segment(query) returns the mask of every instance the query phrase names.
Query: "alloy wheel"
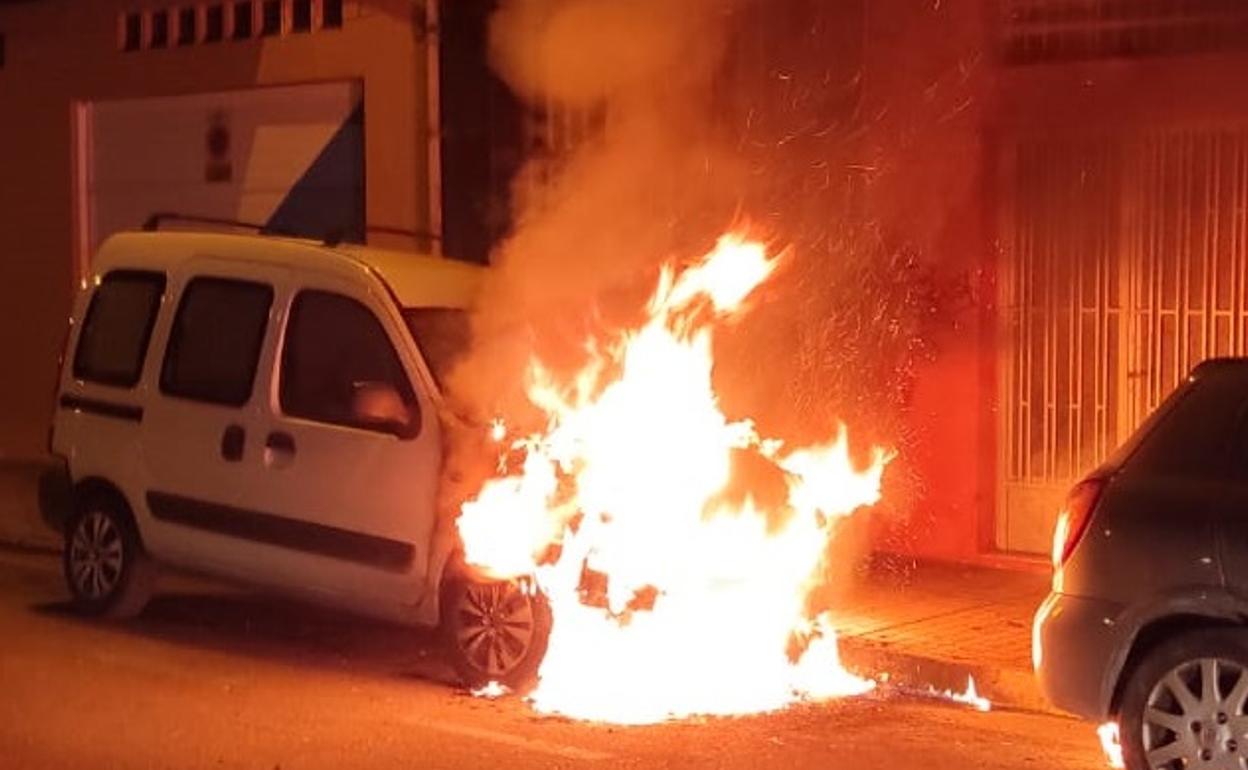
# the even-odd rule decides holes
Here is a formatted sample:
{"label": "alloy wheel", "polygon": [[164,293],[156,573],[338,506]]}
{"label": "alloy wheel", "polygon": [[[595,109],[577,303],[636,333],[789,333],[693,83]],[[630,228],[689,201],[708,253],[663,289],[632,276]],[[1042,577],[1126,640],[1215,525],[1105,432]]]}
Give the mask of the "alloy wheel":
{"label": "alloy wheel", "polygon": [[1242,664],[1221,658],[1203,657],[1181,663],[1170,670],[1155,683],[1148,697],[1142,719],[1142,731],[1144,756],[1149,768],[1197,770],[1248,770],[1248,717],[1245,713],[1245,703],[1248,699],[1248,672]]}
{"label": "alloy wheel", "polygon": [[465,657],[488,677],[505,678],[525,657],[533,643],[537,627],[535,619],[532,597],[517,584],[505,582],[471,583],[467,585],[462,603],[458,610],[460,617],[455,640]]}
{"label": "alloy wheel", "polygon": [[68,564],[73,587],[80,596],[93,600],[105,599],[115,591],[122,577],[124,558],[122,535],[112,518],[102,511],[92,511],[80,518],[69,545]]}

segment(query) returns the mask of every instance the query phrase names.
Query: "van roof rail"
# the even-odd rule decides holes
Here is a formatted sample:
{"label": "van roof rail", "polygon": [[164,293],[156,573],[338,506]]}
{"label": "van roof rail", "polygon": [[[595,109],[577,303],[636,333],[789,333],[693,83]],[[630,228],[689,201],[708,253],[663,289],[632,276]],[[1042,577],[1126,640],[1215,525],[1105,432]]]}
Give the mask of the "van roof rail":
{"label": "van roof rail", "polygon": [[195,224],[205,224],[253,230],[261,234],[283,235],[265,225],[223,218],[183,214],[175,212],[154,212],[142,223],[142,231],[158,231],[165,222],[181,222]]}
{"label": "van roof rail", "polygon": [[[163,211],[151,213],[141,226],[142,231],[158,231],[165,222],[176,222],[238,228],[252,230],[261,235],[314,238],[309,235],[301,236],[275,229],[267,225],[225,218],[186,214],[175,212]],[[364,230],[368,233],[380,233],[405,236],[434,241],[441,241],[441,235],[428,231],[381,225],[367,225]],[[329,230],[321,239],[324,245],[331,247],[340,245],[344,240],[344,232],[340,227]]]}

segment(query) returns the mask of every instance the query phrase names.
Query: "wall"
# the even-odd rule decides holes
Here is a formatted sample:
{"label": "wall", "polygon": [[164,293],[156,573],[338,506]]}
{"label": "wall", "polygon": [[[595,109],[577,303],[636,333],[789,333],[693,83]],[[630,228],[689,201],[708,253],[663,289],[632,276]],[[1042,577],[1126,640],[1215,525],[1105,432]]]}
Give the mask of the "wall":
{"label": "wall", "polygon": [[[1004,66],[998,55],[994,12],[1004,4],[990,0],[949,0],[937,4],[907,0],[872,0],[868,7],[863,103],[860,113],[864,208],[896,242],[913,247],[945,287],[929,328],[930,361],[919,368],[909,410],[911,436],[904,442],[896,473],[915,484],[905,514],[878,527],[877,546],[919,555],[958,559],[979,558],[997,548],[1002,488],[1000,378],[1008,361],[998,280],[1016,257],[1002,238],[1011,187],[1008,151],[1020,137],[1128,137],[1173,129],[1245,126],[1248,122],[1248,55],[1230,52],[1059,62]],[[1059,255],[1068,261],[1091,257],[1081,252]]]}
{"label": "wall", "polygon": [[863,209],[896,248],[912,249],[931,277],[933,302],[924,326],[925,352],[916,368],[907,410],[908,435],[901,438],[899,455],[892,473],[904,499],[899,516],[881,521],[875,537],[877,547],[924,556],[960,559],[976,557],[990,538],[995,480],[995,376],[993,294],[994,249],[992,241],[987,139],[981,130],[994,69],[987,49],[987,21],[980,0],[923,3],[906,0],[873,0],[868,6],[863,104],[860,110]]}
{"label": "wall", "polygon": [[[428,231],[429,225],[425,57],[420,28],[422,6],[405,0],[347,3],[343,29],[244,41],[231,41],[155,51],[119,51],[119,13],[145,6],[111,0],[48,0],[0,7],[0,30],[6,37],[6,62],[0,75],[0,303],[0,461],[36,458],[44,454],[59,350],[76,280],[71,114],[74,102],[242,89],[259,86],[360,78],[364,83],[366,216],[369,224]],[[412,246],[410,238],[369,239],[383,245]],[[170,4],[148,3],[151,8],[174,7]]]}
{"label": "wall", "polygon": [[[1003,494],[998,512],[1000,542],[1026,541],[1033,550],[1046,549],[1054,518],[1068,487],[1126,437],[1195,364],[1207,357],[1244,354],[1243,307],[1237,288],[1245,252],[1237,236],[1245,224],[1240,166],[1248,123],[1244,76],[1248,61],[1242,54],[1207,54],[1015,66],[1002,71],[990,133],[1000,144],[1001,207],[1014,214],[1002,217],[1002,316],[1006,316],[1002,413],[1005,417]],[[1157,22],[1149,30],[1148,40],[1176,39],[1186,26]],[[1210,38],[1199,36],[1184,41],[1204,45]]]}

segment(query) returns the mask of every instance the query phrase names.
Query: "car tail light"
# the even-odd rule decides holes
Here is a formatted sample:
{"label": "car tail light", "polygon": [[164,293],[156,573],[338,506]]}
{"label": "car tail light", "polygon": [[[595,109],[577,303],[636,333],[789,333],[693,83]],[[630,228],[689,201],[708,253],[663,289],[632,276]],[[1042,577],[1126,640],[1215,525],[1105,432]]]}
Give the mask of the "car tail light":
{"label": "car tail light", "polygon": [[1092,513],[1106,485],[1106,478],[1092,478],[1080,482],[1069,492],[1064,506],[1059,515],[1054,531],[1052,555],[1054,567],[1059,568],[1065,563],[1088,528]]}

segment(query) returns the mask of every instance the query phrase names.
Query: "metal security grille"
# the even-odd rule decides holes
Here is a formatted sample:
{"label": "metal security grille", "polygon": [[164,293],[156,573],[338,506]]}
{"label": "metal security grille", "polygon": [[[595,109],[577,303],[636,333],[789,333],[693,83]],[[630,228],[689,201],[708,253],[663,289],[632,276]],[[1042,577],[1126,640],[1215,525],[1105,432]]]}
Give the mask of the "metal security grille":
{"label": "metal security grille", "polygon": [[1113,447],[1120,432],[1123,294],[1117,209],[1121,195],[1119,161],[1106,142],[1044,142],[1020,144],[1013,158],[1014,208],[1006,215],[1006,256],[1002,280],[1008,355],[1004,373],[1003,469],[1005,482],[997,535],[998,546],[1008,550],[1043,551],[1058,507],[1069,481]]}
{"label": "metal security grille", "polygon": [[607,111],[604,105],[581,109],[574,109],[548,101],[539,109],[530,110],[526,115],[525,136],[530,164],[521,182],[525,186],[526,201],[533,206],[543,199],[566,161],[582,146],[603,140],[607,127]]}
{"label": "metal security grille", "polygon": [[1063,493],[1074,480],[1101,461],[1179,382],[1190,368],[1205,358],[1248,353],[1248,128],[1186,130],[1117,138],[1019,143],[1007,161],[1014,195],[1003,217],[1005,256],[1002,279],[1006,350],[1002,378],[1002,479],[996,544],[1007,550],[1044,552]]}
{"label": "metal security grille", "polygon": [[1169,393],[1192,366],[1210,357],[1244,354],[1248,349],[1248,293],[1245,280],[1248,266],[1248,129],[1217,131],[1189,131],[1145,138],[1131,145],[1127,184],[1132,193],[1124,208],[1125,256],[1131,290],[1128,388],[1130,425],[1136,425]]}
{"label": "metal security grille", "polygon": [[1007,63],[1018,64],[1110,58],[1131,58],[1248,49],[1248,4],[1240,0],[1001,0],[1001,44],[1003,57]]}
{"label": "metal security grille", "polygon": [[511,187],[525,209],[531,212],[544,209],[558,201],[555,184],[579,149],[587,145],[602,141],[607,129],[606,110],[600,107],[593,109],[572,109],[549,102],[541,108],[529,110],[525,115],[524,139],[527,152],[525,164]]}

